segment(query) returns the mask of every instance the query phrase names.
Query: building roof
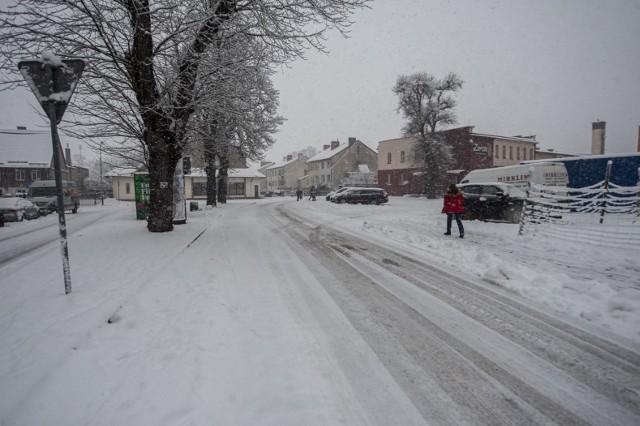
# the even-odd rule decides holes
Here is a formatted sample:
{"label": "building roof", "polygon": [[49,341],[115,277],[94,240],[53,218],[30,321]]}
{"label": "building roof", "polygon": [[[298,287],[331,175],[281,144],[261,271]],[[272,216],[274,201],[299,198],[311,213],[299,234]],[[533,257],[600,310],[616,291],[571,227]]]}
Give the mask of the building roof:
{"label": "building roof", "polygon": [[[254,169],[249,168],[245,169],[241,168],[229,169],[228,174],[228,178],[265,178],[265,175]],[[131,177],[134,173],[138,172],[138,169],[132,168],[116,168],[104,175],[107,177]],[[191,173],[185,176],[198,177],[206,177],[207,175],[204,169],[200,168],[192,168]]]}
{"label": "building roof", "polygon": [[324,160],[331,158],[337,154],[349,148],[348,142],[344,142],[346,143],[341,144],[337,147],[333,149],[328,148],[322,151],[313,157],[308,160],[307,159],[307,163]]}
{"label": "building roof", "polygon": [[129,177],[133,175],[134,173],[138,171],[138,169],[134,168],[115,168],[105,174],[105,177]]}
{"label": "building roof", "polygon": [[271,170],[283,167],[294,162],[298,160],[299,157],[295,157],[288,161],[284,161],[275,163],[270,166],[265,169],[267,170]]}
{"label": "building roof", "polygon": [[517,141],[530,142],[536,144],[540,143],[533,138],[534,137],[512,136],[505,136],[485,134],[473,133],[472,131],[471,136],[475,136],[484,137],[495,139],[512,140]]}
{"label": "building roof", "polygon": [[12,167],[35,168],[50,167],[53,150],[50,131],[23,130],[19,129],[17,130],[0,130],[0,167]]}
{"label": "building roof", "polygon": [[229,169],[228,174],[228,178],[265,178],[266,176],[260,172],[254,169],[249,168],[243,169],[237,168],[239,169]]}

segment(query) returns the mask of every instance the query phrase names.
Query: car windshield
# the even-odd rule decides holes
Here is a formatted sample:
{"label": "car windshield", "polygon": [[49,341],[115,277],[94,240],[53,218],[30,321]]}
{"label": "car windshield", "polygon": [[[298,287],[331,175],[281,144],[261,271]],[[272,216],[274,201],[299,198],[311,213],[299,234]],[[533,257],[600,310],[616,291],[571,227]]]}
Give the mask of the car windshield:
{"label": "car windshield", "polygon": [[44,197],[55,196],[56,194],[56,187],[35,187],[29,189],[29,193],[28,196],[31,197]]}

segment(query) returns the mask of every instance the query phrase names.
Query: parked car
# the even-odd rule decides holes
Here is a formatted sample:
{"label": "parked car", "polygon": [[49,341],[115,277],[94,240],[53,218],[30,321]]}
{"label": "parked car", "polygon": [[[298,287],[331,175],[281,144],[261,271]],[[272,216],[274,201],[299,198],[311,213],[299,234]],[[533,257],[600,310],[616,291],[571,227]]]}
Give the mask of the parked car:
{"label": "parked car", "polygon": [[328,193],[325,198],[328,201],[333,201],[333,197],[336,195],[341,193],[349,189],[354,189],[356,188],[348,187],[342,187],[340,188],[335,190]]}
{"label": "parked car", "polygon": [[388,196],[385,190],[380,188],[350,188],[334,196],[332,201],[338,203],[350,203],[355,204],[359,203],[366,204],[382,204],[388,202]]}
{"label": "parked car", "polygon": [[25,218],[28,220],[36,219],[40,217],[40,209],[30,201],[28,200],[23,200],[30,204],[26,206],[25,211]]}
{"label": "parked car", "polygon": [[525,193],[516,187],[510,184],[506,184],[490,182],[488,183],[480,183],[458,184],[458,188],[463,192],[465,207],[463,218],[469,220],[477,219],[480,220],[493,220],[519,223],[526,197]]}
{"label": "parked car", "polygon": [[0,211],[2,212],[3,216],[5,222],[13,221],[18,222],[23,220],[27,216],[26,209],[30,206],[34,205],[28,200],[18,197],[9,197],[7,198],[0,198]]}

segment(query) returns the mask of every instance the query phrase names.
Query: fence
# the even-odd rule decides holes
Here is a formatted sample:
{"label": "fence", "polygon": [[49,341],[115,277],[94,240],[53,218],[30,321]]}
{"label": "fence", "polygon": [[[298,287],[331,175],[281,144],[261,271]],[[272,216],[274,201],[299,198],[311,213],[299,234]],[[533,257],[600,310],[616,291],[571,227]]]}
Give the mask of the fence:
{"label": "fence", "polygon": [[530,183],[528,193],[521,219],[519,235],[538,235],[583,244],[596,244],[605,247],[640,250],[640,183],[632,187],[623,187],[609,182],[608,178],[610,171],[610,166],[604,180],[590,187],[580,188],[547,187]]}

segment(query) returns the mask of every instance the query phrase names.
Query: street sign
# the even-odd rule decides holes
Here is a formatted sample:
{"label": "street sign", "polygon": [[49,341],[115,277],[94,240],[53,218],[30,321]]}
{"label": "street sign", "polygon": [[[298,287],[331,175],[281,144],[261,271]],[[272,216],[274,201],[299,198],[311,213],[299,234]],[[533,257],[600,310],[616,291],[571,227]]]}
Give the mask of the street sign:
{"label": "street sign", "polygon": [[79,59],[62,60],[49,52],[44,52],[40,59],[19,62],[18,67],[22,75],[48,116],[50,121],[57,197],[57,206],[59,221],[59,230],[63,263],[63,272],[65,284],[65,294],[69,294],[71,290],[71,284],[66,224],[64,210],[61,163],[59,152],[61,152],[58,137],[57,126],[60,122],[84,69],[84,62]]}
{"label": "street sign", "polygon": [[43,59],[23,61],[19,62],[18,67],[24,78],[41,105],[46,112],[50,119],[52,119],[50,110],[46,105],[52,102],[55,104],[55,114],[56,124],[59,124],[85,67],[84,61],[80,59],[65,59],[61,60],[56,58],[51,55],[43,55]]}

